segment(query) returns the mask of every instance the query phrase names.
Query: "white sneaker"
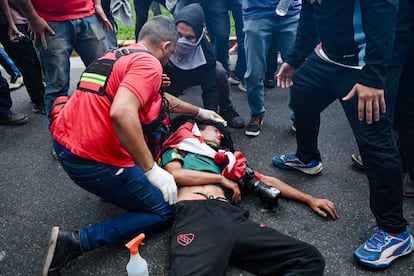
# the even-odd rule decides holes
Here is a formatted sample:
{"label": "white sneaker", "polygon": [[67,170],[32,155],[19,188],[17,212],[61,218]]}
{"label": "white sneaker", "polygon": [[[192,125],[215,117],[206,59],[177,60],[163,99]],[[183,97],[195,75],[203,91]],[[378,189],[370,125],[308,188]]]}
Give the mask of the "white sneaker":
{"label": "white sneaker", "polygon": [[23,77],[21,76],[17,76],[19,77],[12,77],[11,81],[10,79],[9,88],[10,90],[14,90],[20,88],[22,85],[23,87]]}
{"label": "white sneaker", "polygon": [[246,93],[247,91],[246,87],[245,86],[244,82],[240,82],[238,85],[238,89],[241,91]]}

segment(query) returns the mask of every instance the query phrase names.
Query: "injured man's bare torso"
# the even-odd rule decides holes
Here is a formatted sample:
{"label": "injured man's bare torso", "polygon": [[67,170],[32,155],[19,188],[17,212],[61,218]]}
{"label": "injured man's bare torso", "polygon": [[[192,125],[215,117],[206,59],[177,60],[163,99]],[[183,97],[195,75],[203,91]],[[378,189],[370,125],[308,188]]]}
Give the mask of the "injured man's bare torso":
{"label": "injured man's bare torso", "polygon": [[223,189],[213,184],[208,184],[210,185],[190,186],[181,186],[178,188],[177,201],[190,200],[198,200],[213,199],[217,199],[227,201],[225,197],[225,195]]}

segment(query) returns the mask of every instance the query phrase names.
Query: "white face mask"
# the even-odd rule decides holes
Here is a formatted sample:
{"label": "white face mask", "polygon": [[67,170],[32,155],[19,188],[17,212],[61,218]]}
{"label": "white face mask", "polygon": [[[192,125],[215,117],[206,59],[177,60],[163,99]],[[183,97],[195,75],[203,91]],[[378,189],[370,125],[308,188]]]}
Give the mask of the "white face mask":
{"label": "white face mask", "polygon": [[207,63],[200,43],[204,35],[204,30],[198,41],[194,43],[183,37],[179,38],[177,41],[176,47],[173,53],[170,58],[170,61],[177,67],[183,70],[190,70],[198,67]]}

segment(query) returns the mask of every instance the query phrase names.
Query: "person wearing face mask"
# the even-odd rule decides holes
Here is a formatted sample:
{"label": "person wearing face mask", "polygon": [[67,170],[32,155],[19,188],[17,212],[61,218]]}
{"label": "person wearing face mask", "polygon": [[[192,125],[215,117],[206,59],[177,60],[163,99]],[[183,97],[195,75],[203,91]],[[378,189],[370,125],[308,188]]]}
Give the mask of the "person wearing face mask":
{"label": "person wearing face mask", "polygon": [[175,50],[171,56],[168,64],[164,68],[164,73],[170,77],[171,84],[166,90],[172,95],[177,96],[181,95],[184,90],[192,86],[201,85],[202,91],[202,96],[204,108],[216,111],[227,121],[229,126],[235,128],[244,128],[244,120],[233,108],[230,98],[230,90],[226,72],[221,63],[217,61],[212,47],[205,35],[204,30],[204,13],[200,5],[195,3],[184,7],[175,14],[175,23],[180,37],[179,38]]}

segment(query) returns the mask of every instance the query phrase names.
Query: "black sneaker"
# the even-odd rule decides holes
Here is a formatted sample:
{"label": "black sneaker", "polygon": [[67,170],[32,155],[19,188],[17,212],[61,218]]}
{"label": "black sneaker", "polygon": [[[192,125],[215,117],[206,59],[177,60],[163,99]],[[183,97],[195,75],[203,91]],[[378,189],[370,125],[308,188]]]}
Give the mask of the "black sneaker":
{"label": "black sneaker", "polygon": [[56,226],[52,228],[51,236],[49,241],[47,251],[43,263],[42,276],[45,276],[55,274],[68,263],[74,259],[82,254],[82,251],[80,239],[78,231],[71,232],[59,230],[59,227]]}
{"label": "black sneaker", "polygon": [[25,114],[19,114],[11,113],[5,116],[0,116],[0,125],[13,125],[11,126],[22,125],[27,124],[29,121],[29,117]]}
{"label": "black sneaker", "polygon": [[34,104],[32,111],[35,113],[40,114],[46,114],[45,108],[44,105],[42,105]]}
{"label": "black sneaker", "polygon": [[223,118],[223,119],[227,121],[228,125],[233,128],[238,128],[236,129],[242,128],[245,126],[243,118],[230,106],[230,107],[223,109],[220,110],[220,114]]}
{"label": "black sneaker", "polygon": [[261,127],[263,124],[262,118],[259,116],[253,116],[248,124],[245,129],[245,135],[249,136],[254,137],[258,136],[260,133]]}

